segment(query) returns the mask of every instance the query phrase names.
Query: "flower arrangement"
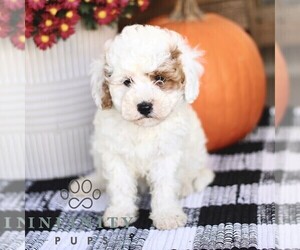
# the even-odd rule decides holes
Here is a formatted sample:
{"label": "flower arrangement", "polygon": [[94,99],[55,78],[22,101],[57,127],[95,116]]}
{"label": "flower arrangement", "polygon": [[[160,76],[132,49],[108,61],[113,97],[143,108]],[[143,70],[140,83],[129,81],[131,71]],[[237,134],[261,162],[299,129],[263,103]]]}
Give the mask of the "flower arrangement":
{"label": "flower arrangement", "polygon": [[4,38],[9,37],[11,41],[14,46],[20,49],[24,49],[25,45],[25,23],[24,18],[25,20],[24,9],[24,1],[2,0],[0,2],[0,38]]}
{"label": "flower arrangement", "polygon": [[25,15],[24,12],[24,1],[20,0],[4,0],[0,4],[0,38],[9,37],[11,41],[18,49],[24,49],[25,45],[25,38],[32,38],[37,47],[42,50],[50,48],[61,39],[65,40],[75,33],[75,26],[80,19],[87,29],[96,29],[98,25],[104,25],[111,24],[117,21],[119,17],[131,18],[135,12],[139,10],[143,11],[149,6],[149,0],[25,0]]}

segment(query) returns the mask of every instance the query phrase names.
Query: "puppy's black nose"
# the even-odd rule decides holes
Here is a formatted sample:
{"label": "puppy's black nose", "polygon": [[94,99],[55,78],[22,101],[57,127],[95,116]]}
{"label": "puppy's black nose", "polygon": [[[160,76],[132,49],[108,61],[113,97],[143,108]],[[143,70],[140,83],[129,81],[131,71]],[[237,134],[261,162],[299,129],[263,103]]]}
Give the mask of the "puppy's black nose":
{"label": "puppy's black nose", "polygon": [[138,104],[137,105],[137,109],[139,112],[140,113],[145,116],[147,116],[152,112],[153,108],[153,107],[152,103],[148,102],[142,102]]}

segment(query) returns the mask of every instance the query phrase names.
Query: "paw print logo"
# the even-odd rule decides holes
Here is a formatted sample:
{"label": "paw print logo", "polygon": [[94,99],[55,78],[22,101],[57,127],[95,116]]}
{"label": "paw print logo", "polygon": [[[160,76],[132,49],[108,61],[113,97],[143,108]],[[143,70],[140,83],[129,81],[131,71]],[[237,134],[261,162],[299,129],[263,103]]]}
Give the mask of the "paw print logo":
{"label": "paw print logo", "polygon": [[[68,204],[70,208],[75,209],[79,207],[80,206],[87,209],[91,208],[93,204],[93,200],[98,200],[101,196],[101,191],[98,189],[94,189],[92,192],[92,183],[90,180],[86,179],[80,184],[78,180],[72,180],[69,185],[69,191],[65,189],[61,190],[60,193],[61,198],[65,200],[68,200]],[[89,197],[85,197],[79,198],[75,196],[77,194],[81,194],[82,196],[87,195],[89,195]]]}

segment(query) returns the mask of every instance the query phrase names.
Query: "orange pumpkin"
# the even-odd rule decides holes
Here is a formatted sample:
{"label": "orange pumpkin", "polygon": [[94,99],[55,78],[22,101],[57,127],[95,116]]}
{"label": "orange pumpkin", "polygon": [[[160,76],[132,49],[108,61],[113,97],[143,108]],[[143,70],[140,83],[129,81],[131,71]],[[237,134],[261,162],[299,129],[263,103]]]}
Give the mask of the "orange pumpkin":
{"label": "orange pumpkin", "polygon": [[[187,38],[191,46],[196,46],[205,51],[204,61],[205,73],[201,80],[201,84],[200,95],[193,105],[201,120],[208,139],[207,147],[211,151],[227,146],[246,136],[256,125],[261,115],[265,102],[266,88],[264,66],[258,50],[254,42],[245,31],[233,22],[217,14],[204,14],[197,9],[199,5],[193,0],[179,0],[173,14],[174,19],[167,16],[158,17],[149,22],[150,24],[160,26],[178,32]],[[189,6],[183,9],[184,3]],[[190,19],[188,14],[190,12]]]}
{"label": "orange pumpkin", "polygon": [[277,44],[275,46],[275,125],[278,126],[284,115],[287,106],[289,93],[289,84],[287,70],[286,64],[282,54]]}

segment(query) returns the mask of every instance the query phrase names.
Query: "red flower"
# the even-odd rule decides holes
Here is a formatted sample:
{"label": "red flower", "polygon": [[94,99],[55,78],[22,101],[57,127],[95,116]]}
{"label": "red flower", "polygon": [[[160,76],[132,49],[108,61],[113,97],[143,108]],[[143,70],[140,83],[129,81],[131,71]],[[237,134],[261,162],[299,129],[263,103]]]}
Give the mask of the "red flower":
{"label": "red flower", "polygon": [[[106,2],[106,0],[95,0],[93,1],[97,4],[105,4]],[[87,3],[92,1],[90,0],[85,0],[86,3],[87,1]]]}
{"label": "red flower", "polygon": [[69,23],[68,22],[67,20],[62,20],[62,21],[59,25],[59,32],[60,36],[64,39],[66,39],[71,36],[71,35],[75,33],[75,30],[73,26]]}
{"label": "red flower", "polygon": [[24,8],[24,0],[2,0],[4,1],[4,5],[9,9],[12,10],[17,10],[23,8]]}
{"label": "red flower", "polygon": [[104,3],[108,4],[106,5],[108,6],[115,7],[119,6],[118,5],[119,0],[104,0]]}
{"label": "red flower", "polygon": [[79,6],[80,2],[80,0],[64,0],[62,1],[64,8],[69,9],[75,9]]}
{"label": "red flower", "polygon": [[10,17],[10,11],[6,8],[4,6],[0,6],[0,21],[5,22],[5,23],[9,21]]}
{"label": "red flower", "polygon": [[148,0],[138,0],[138,5],[141,11],[145,11],[148,7],[150,3],[150,1]]}
{"label": "red flower", "polygon": [[19,21],[16,26],[19,30],[20,29],[21,32],[25,33],[25,27],[24,12],[21,16],[21,19],[20,17]]}
{"label": "red flower", "polygon": [[114,8],[108,8],[96,7],[96,8],[94,11],[94,16],[97,22],[101,25],[110,23],[116,19],[120,11],[118,9]]}
{"label": "red flower", "polygon": [[27,3],[28,1],[28,6],[33,9],[36,10],[38,10],[44,8],[45,4],[46,4],[46,0],[28,0]]}
{"label": "red flower", "polygon": [[45,50],[48,48],[52,47],[52,46],[56,41],[56,36],[53,34],[46,34],[40,33],[34,36],[34,41],[35,43],[40,49]]}
{"label": "red flower", "polygon": [[[97,0],[82,0],[86,3],[97,3]],[[103,1],[105,0],[101,0]]]}
{"label": "red flower", "polygon": [[0,37],[3,38],[4,38],[9,34],[10,30],[9,26],[5,23],[1,22],[0,23]]}
{"label": "red flower", "polygon": [[56,28],[57,28],[58,20],[55,16],[52,15],[47,13],[43,13],[42,15],[42,19],[40,23],[39,22],[39,27],[43,33],[48,33],[52,31]]}
{"label": "red flower", "polygon": [[[94,0],[97,5],[101,5],[113,7],[119,6],[118,5],[120,1],[121,0]],[[88,1],[86,0],[85,0],[86,2]],[[128,3],[129,0],[127,0]]]}
{"label": "red flower", "polygon": [[25,21],[30,22],[32,22],[34,18],[34,13],[32,9],[27,6],[26,5],[25,12]]}
{"label": "red flower", "polygon": [[68,23],[71,24],[76,24],[78,21],[80,17],[77,12],[76,10],[70,10],[66,12],[65,15],[66,20],[68,20]]}
{"label": "red flower", "polygon": [[50,4],[46,6],[46,11],[50,13],[50,14],[54,16],[58,13],[57,12],[61,10],[61,5],[59,4]]}
{"label": "red flower", "polygon": [[34,30],[34,28],[32,24],[27,22],[25,22],[25,36],[26,38],[30,38],[31,37]]}
{"label": "red flower", "polygon": [[19,32],[15,33],[11,38],[11,41],[15,46],[16,47],[20,49],[24,50],[25,46],[25,36],[23,32]]}
{"label": "red flower", "polygon": [[129,0],[120,0],[120,6],[123,8],[127,6],[129,2]]}

